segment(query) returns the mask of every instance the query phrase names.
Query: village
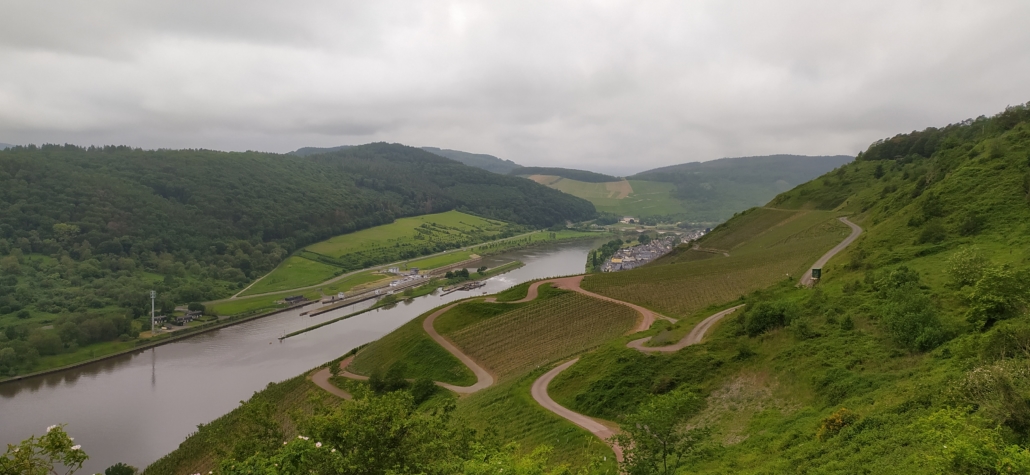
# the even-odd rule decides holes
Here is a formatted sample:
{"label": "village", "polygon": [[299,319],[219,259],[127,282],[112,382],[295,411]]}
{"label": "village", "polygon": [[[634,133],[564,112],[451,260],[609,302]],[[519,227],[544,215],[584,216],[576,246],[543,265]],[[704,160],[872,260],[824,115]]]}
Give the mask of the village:
{"label": "village", "polygon": [[679,242],[687,242],[695,240],[704,235],[704,231],[697,230],[688,232],[678,236],[664,236],[632,247],[620,249],[614,253],[610,259],[602,265],[601,272],[614,272],[634,269],[650,262],[672,251]]}

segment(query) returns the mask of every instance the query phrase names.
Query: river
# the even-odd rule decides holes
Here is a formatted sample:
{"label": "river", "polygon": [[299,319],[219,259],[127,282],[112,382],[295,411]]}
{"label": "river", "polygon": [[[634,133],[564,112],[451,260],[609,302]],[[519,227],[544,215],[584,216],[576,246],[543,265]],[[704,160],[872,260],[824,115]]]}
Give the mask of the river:
{"label": "river", "polygon": [[[288,379],[344,354],[352,348],[377,339],[428,310],[449,301],[470,297],[471,292],[456,292],[446,296],[431,295],[347,319],[279,342],[278,336],[364,308],[372,302],[364,302],[315,317],[301,316],[309,307],[262,318],[157,347],[65,371],[0,385],[0,444],[15,443],[34,434],[42,434],[47,426],[61,423],[90,456],[81,473],[99,472],[119,461],[142,468],[176,448],[199,425],[223,415],[269,383]],[[526,266],[488,279],[485,287],[474,292],[494,293],[531,279],[581,273],[593,242],[581,241],[539,247],[486,257],[483,263],[490,267],[518,259]]]}

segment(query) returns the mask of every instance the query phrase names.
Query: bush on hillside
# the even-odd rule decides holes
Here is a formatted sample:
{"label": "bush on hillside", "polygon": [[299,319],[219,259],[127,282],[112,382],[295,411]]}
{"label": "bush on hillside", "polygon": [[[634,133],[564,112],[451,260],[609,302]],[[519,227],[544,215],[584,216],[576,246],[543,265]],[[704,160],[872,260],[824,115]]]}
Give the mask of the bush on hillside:
{"label": "bush on hillside", "polygon": [[887,333],[895,343],[912,350],[919,351],[927,351],[936,347],[947,339],[939,318],[938,313],[931,299],[912,282],[891,290],[881,307],[881,320]]}
{"label": "bush on hillside", "polygon": [[1030,285],[1028,281],[1030,277],[1030,271],[1026,270],[1016,271],[1003,267],[989,266],[984,269],[982,275],[976,283],[970,296],[970,306],[966,319],[980,328],[988,328],[997,321],[1006,319],[1025,314],[1030,300]]}
{"label": "bush on hillside", "polygon": [[797,314],[797,309],[792,303],[786,302],[761,302],[747,307],[747,310],[738,317],[738,321],[744,333],[751,337],[757,336],[769,330],[786,326],[790,324],[792,320]]}

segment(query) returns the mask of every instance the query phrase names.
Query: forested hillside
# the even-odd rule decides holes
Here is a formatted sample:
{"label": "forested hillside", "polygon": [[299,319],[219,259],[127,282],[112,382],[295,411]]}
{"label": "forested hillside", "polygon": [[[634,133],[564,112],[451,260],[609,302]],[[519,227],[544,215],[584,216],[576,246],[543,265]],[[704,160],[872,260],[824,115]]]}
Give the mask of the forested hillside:
{"label": "forested hillside", "polygon": [[502,174],[506,174],[512,170],[521,167],[513,161],[503,159],[487,154],[478,154],[446,149],[442,149],[434,147],[422,147],[422,149],[434,154],[458,161],[467,165]]}
{"label": "forested hillside", "polygon": [[13,347],[14,354],[0,353],[0,375],[31,366],[34,356],[61,353],[89,343],[133,336],[150,323],[133,319],[149,311],[149,289],[160,292],[159,308],[169,312],[177,304],[223,297],[273,268],[294,250],[325,238],[389,222],[398,217],[457,210],[534,227],[592,218],[595,211],[590,203],[528,181],[469,167],[415,148],[379,143],[308,157],[260,153],[227,153],[203,150],[143,150],[126,147],[83,148],[74,146],[17,147],[0,152],[0,326],[3,330],[0,352]]}
{"label": "forested hillside", "polygon": [[[466,165],[501,174],[506,174],[511,170],[520,166],[510,160],[506,160],[487,154],[478,154],[434,147],[421,147],[421,149],[436,155],[460,162]],[[344,150],[354,147],[349,145],[323,148],[317,147],[304,147],[290,153],[291,155],[306,156],[328,153]]]}
{"label": "forested hillside", "polygon": [[554,167],[520,167],[507,172],[511,175],[524,176],[539,175],[556,176],[573,180],[590,183],[599,183],[620,181],[620,178],[604,174],[583,170]]}

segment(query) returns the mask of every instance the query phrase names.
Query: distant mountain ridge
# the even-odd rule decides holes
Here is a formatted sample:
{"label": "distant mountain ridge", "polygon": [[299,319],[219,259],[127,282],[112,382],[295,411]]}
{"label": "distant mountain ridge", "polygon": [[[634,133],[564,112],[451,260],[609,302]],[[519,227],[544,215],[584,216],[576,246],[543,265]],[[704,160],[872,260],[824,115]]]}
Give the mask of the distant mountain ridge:
{"label": "distant mountain ridge", "polygon": [[520,167],[520,165],[510,160],[502,159],[492,155],[472,153],[447,149],[442,149],[434,147],[420,147],[424,150],[433,154],[461,162],[467,165],[479,168],[496,173],[503,174],[507,174],[512,170]]}
{"label": "distant mountain ridge", "polygon": [[764,204],[777,195],[853,161],[854,157],[844,155],[824,156],[779,155],[726,158],[703,162],[693,162],[663,167],[639,173],[627,179],[670,183],[676,185],[671,196],[684,202],[691,211],[691,218],[700,221],[723,221],[739,211]]}
{"label": "distant mountain ridge", "polygon": [[[486,154],[479,154],[434,147],[421,147],[421,149],[435,155],[457,161],[466,165],[505,175],[510,171],[520,167],[517,163]],[[303,147],[288,154],[304,157],[319,154],[331,153],[355,147],[351,145],[344,145],[333,147]]]}
{"label": "distant mountain ridge", "polygon": [[619,177],[584,170],[554,167],[519,167],[508,172],[508,174],[522,176],[541,175],[556,176],[568,179],[591,183],[600,183],[620,181]]}
{"label": "distant mountain ridge", "polygon": [[5,149],[14,147],[14,145],[4,143],[0,143],[0,150],[4,150]]}

